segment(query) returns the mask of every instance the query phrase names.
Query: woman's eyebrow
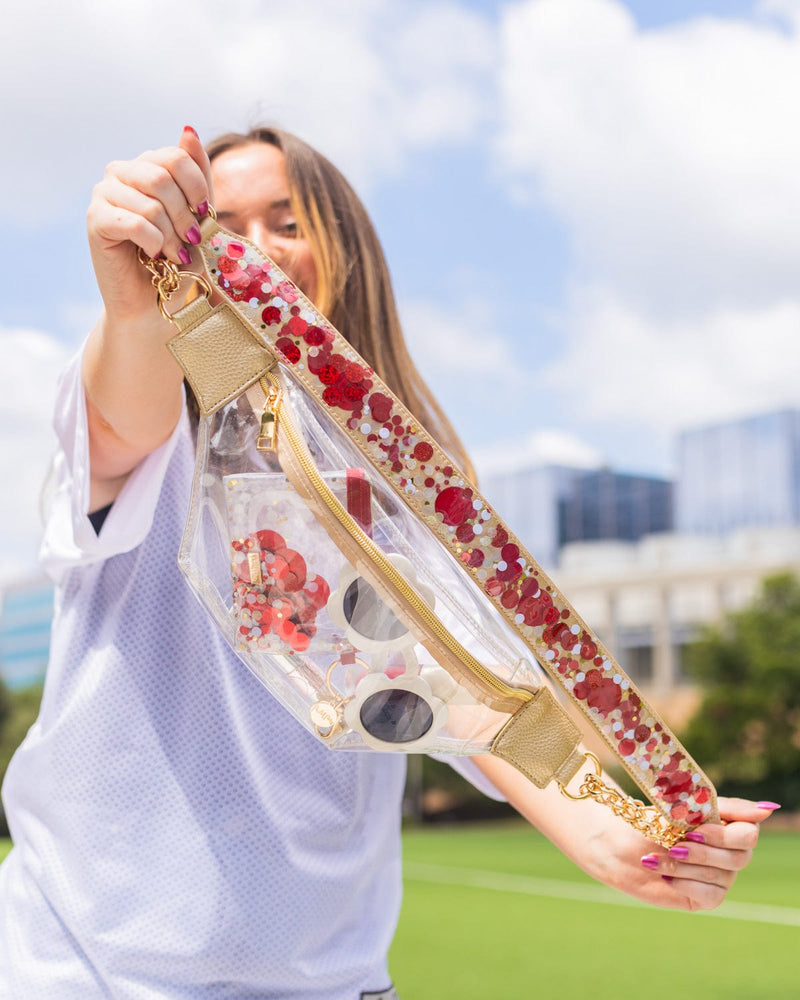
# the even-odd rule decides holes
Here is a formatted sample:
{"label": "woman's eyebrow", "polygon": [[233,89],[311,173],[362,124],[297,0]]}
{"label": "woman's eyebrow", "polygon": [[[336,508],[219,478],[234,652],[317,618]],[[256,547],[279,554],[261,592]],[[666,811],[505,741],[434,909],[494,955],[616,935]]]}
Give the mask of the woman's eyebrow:
{"label": "woman's eyebrow", "polygon": [[[291,203],[289,198],[285,198],[283,199],[277,200],[268,204],[268,210],[273,211],[287,209],[291,207]],[[234,217],[238,215],[237,211],[222,209],[217,209],[217,217],[219,218],[223,217],[227,218]]]}

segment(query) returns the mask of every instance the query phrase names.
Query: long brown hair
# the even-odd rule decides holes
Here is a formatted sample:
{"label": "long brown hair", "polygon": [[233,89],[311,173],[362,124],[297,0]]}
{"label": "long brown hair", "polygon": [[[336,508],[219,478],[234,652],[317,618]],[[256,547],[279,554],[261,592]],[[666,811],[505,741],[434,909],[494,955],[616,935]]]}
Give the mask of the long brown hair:
{"label": "long brown hair", "polygon": [[207,148],[211,160],[229,150],[253,143],[266,143],[278,147],[284,154],[291,200],[299,231],[309,243],[316,268],[317,285],[316,306],[355,348],[468,475],[474,477],[472,465],[462,443],[410,357],[399,320],[388,269],[378,237],[362,203],[340,171],[312,147],[286,130],[261,126],[244,133],[228,133],[212,141]]}

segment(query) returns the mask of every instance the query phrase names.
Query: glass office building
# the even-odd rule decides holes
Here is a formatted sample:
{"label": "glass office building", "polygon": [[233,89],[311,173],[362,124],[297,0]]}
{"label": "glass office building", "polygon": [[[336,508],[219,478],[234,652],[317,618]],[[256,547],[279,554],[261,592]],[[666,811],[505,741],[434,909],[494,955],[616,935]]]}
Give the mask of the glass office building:
{"label": "glass office building", "polygon": [[49,654],[50,632],[53,610],[53,586],[49,580],[38,578],[33,580],[17,582],[0,591],[0,677],[9,688],[21,688],[43,682]]}
{"label": "glass office building", "polygon": [[549,568],[556,567],[560,549],[569,542],[605,540],[635,541],[647,534],[670,531],[672,527],[673,485],[670,481],[653,477],[618,473],[608,469],[592,470],[554,465],[490,475],[482,479],[482,487],[497,511],[540,563]]}
{"label": "glass office building", "polygon": [[646,535],[671,531],[673,524],[673,483],[667,480],[650,476],[617,473],[608,468],[584,473],[573,482],[559,501],[559,547],[575,541],[615,540],[636,541]]}
{"label": "glass office building", "polygon": [[676,492],[676,531],[722,535],[741,528],[786,526],[800,523],[800,410],[783,410],[771,413],[686,431],[678,438],[678,476]]}

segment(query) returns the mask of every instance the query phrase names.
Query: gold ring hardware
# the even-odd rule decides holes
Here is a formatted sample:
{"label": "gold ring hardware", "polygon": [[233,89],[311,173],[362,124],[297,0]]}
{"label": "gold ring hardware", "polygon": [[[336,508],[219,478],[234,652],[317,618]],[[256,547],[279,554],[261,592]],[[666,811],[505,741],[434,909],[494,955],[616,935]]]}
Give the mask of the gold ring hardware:
{"label": "gold ring hardware", "polygon": [[593,793],[589,788],[588,783],[590,779],[599,779],[602,773],[602,767],[599,760],[595,754],[590,751],[585,751],[585,757],[586,761],[594,766],[595,770],[594,774],[587,774],[584,778],[584,782],[580,787],[578,795],[571,793],[563,783],[557,782],[558,786],[565,797],[574,801],[581,801],[591,797]]}
{"label": "gold ring hardware", "polygon": [[142,249],[138,247],[137,256],[139,260],[151,274],[151,281],[157,293],[157,305],[162,316],[172,322],[172,315],[166,308],[166,304],[185,278],[189,278],[198,284],[204,290],[206,299],[210,298],[212,291],[211,285],[203,275],[190,271],[182,271],[177,265],[166,259],[155,259],[146,254]]}
{"label": "gold ring hardware", "polygon": [[206,299],[211,298],[212,290],[210,284],[204,276],[195,272],[178,270],[178,279],[177,284],[173,284],[172,279],[167,277],[156,283],[158,308],[164,318],[173,322],[173,316],[166,308],[166,304],[177,289],[183,279],[188,278],[192,280],[204,290]]}
{"label": "gold ring hardware", "polygon": [[585,751],[586,761],[593,766],[594,772],[585,774],[577,794],[570,793],[562,782],[557,783],[562,794],[573,801],[579,801],[590,798],[610,808],[612,812],[650,840],[666,848],[670,848],[685,838],[686,830],[670,824],[664,815],[654,806],[647,806],[642,801],[635,799],[608,785],[602,779],[602,769],[599,759],[591,751]]}

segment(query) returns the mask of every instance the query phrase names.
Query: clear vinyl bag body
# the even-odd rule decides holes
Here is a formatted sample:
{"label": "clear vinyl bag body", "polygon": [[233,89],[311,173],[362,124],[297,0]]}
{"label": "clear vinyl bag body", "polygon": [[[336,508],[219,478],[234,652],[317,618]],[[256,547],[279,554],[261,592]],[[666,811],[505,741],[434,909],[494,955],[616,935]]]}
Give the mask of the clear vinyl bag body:
{"label": "clear vinyl bag body", "polygon": [[377,474],[367,471],[354,446],[318,404],[298,389],[278,366],[267,385],[255,386],[200,422],[191,506],[179,557],[182,571],[238,656],[303,725],[332,748],[463,754],[486,753],[520,704],[542,685],[542,677],[523,644],[500,623],[480,591],[465,578],[449,556]]}
{"label": "clear vinyl bag body", "polygon": [[[202,412],[192,501],[180,554],[181,568],[234,650],[301,723],[332,747],[473,754],[487,751],[513,765],[540,789],[554,781],[565,789],[586,763],[579,730],[554,694],[589,723],[654,805],[626,798],[603,784],[597,757],[580,787],[580,796],[598,797],[647,836],[670,847],[689,828],[718,816],[714,787],[601,642],[498,514],[351,345],[257,246],[222,228],[211,213],[199,223],[204,274],[177,271],[169,262],[143,259],[156,285],[162,310],[180,331],[167,345],[186,375]],[[173,311],[164,305],[188,276],[206,292]],[[216,287],[224,301],[209,302]]]}

